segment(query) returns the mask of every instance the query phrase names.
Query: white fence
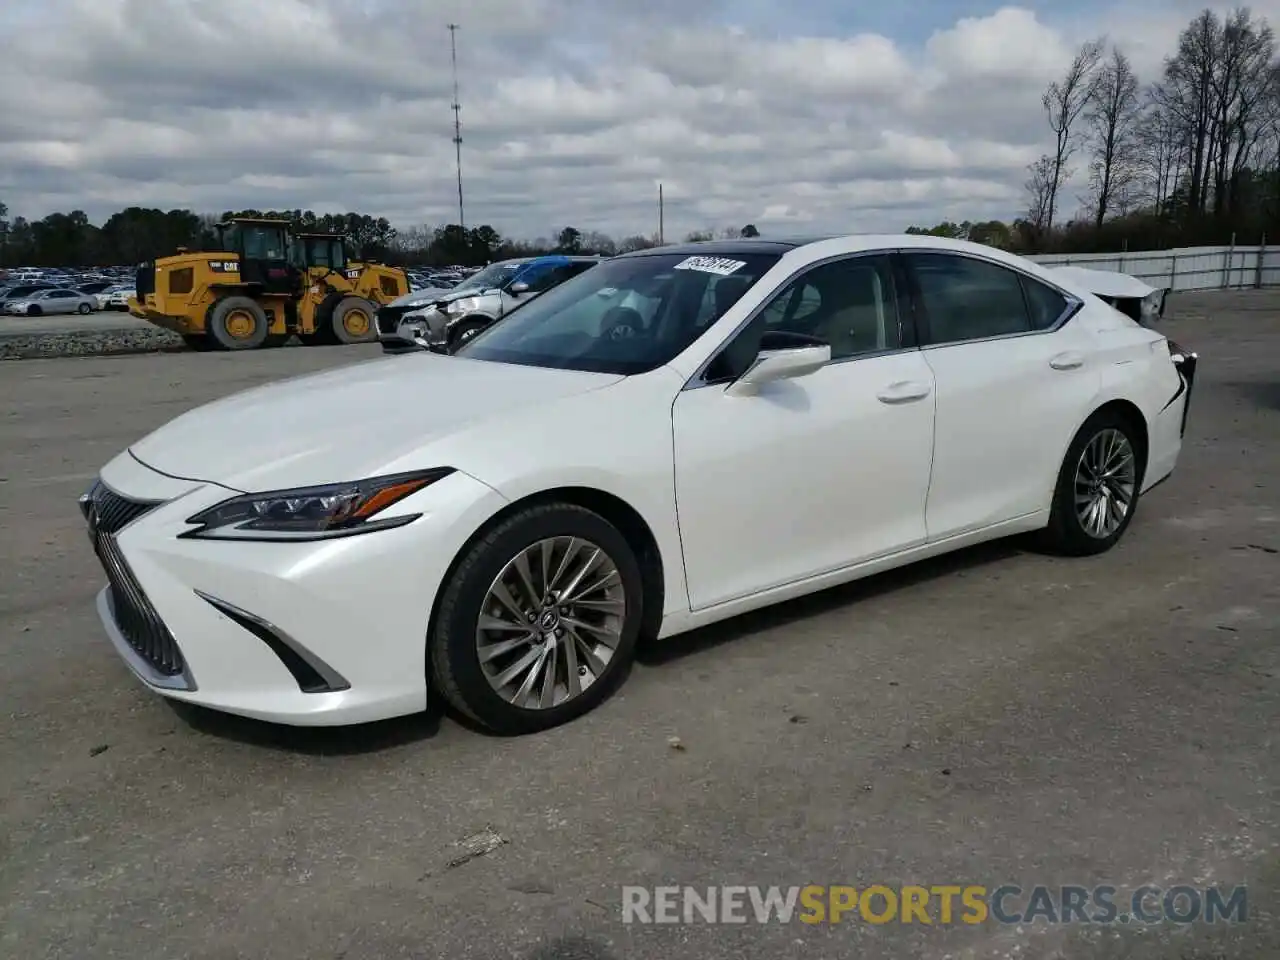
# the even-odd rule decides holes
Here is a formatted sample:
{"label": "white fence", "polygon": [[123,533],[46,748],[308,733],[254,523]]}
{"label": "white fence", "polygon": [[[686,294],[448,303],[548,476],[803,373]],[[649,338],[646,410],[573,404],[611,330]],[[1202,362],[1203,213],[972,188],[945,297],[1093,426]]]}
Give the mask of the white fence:
{"label": "white fence", "polygon": [[1045,266],[1073,265],[1093,269],[1126,273],[1141,279],[1153,287],[1177,290],[1199,290],[1258,287],[1280,284],[1280,247],[1254,246],[1221,246],[1217,247],[1189,247],[1168,250],[1097,254],[1059,254],[1034,256],[1029,258]]}

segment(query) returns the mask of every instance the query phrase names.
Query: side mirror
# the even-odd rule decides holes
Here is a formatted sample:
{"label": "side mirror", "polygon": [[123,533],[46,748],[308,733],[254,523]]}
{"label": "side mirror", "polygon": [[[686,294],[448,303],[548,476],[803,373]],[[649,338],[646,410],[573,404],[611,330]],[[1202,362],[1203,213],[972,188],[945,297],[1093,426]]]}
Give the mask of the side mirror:
{"label": "side mirror", "polygon": [[725,393],[731,396],[755,396],[762,385],[780,380],[804,377],[819,370],[831,361],[831,346],[823,344],[760,350],[752,365],[745,373],[726,388]]}
{"label": "side mirror", "polygon": [[530,286],[527,282],[519,281],[514,283],[508,288],[509,292],[515,295],[523,295],[531,290]]}

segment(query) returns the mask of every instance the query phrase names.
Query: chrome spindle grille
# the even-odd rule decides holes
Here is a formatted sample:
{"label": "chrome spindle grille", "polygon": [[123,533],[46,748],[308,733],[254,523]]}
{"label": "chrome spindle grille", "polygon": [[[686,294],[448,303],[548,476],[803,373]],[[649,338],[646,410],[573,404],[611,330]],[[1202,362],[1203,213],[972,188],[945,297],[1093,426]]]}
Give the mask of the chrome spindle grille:
{"label": "chrome spindle grille", "polygon": [[81,503],[90,525],[94,548],[105,570],[109,584],[112,610],[118,628],[129,644],[153,669],[165,676],[175,676],[184,672],[185,664],[176,641],[146,596],[119,548],[115,535],[127,525],[154,508],[158,504],[129,500],[98,482]]}

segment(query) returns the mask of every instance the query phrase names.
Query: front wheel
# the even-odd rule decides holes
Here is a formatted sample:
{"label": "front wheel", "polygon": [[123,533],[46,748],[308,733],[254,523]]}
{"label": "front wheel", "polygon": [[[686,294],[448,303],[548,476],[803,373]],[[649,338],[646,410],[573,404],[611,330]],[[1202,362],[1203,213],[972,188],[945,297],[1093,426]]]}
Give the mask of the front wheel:
{"label": "front wheel", "polygon": [[87,315],[92,312],[92,308],[86,303],[82,303],[78,305],[77,312],[82,315]]}
{"label": "front wheel", "polygon": [[1143,447],[1130,421],[1114,411],[1097,412],[1084,424],[1072,442],[1059,472],[1049,523],[1042,536],[1043,544],[1054,552],[1075,557],[1106,552],[1123,536],[1136,510],[1145,466]]}
{"label": "front wheel", "polygon": [[448,343],[449,352],[456,350],[485,329],[489,324],[488,319],[470,319],[461,321],[449,334]]}
{"label": "front wheel", "polygon": [[518,734],[549,728],[582,715],[602,702],[625,676],[633,657],[642,617],[642,576],[633,550],[619,531],[598,514],[573,504],[556,503],[527,508],[502,522],[468,549],[446,584],[429,642],[429,661],[439,690],[453,707],[497,733]]}

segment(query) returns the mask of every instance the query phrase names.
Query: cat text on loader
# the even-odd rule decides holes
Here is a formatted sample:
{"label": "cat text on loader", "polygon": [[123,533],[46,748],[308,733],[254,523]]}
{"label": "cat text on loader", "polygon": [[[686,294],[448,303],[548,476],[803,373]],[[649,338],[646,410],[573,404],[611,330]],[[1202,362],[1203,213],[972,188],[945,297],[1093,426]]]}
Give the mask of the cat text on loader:
{"label": "cat text on loader", "polygon": [[327,232],[301,232],[293,236],[293,263],[305,272],[303,294],[297,308],[301,324],[315,330],[314,334],[301,336],[305,343],[357,343],[377,340],[374,318],[377,308],[408,293],[409,287],[407,275],[401,269],[350,259],[343,234]]}
{"label": "cat text on loader", "polygon": [[[288,221],[253,218],[234,218],[218,225],[219,252],[183,252],[139,267],[136,278],[136,296],[129,301],[130,313],[180,334],[188,345],[196,349],[242,350],[281,345],[294,333],[306,344],[345,343],[377,339],[371,320],[376,307],[354,293],[354,283],[343,297],[319,296],[311,292],[310,269],[298,261],[298,249]],[[360,330],[359,314],[368,316],[368,334],[353,337],[351,329]]]}

